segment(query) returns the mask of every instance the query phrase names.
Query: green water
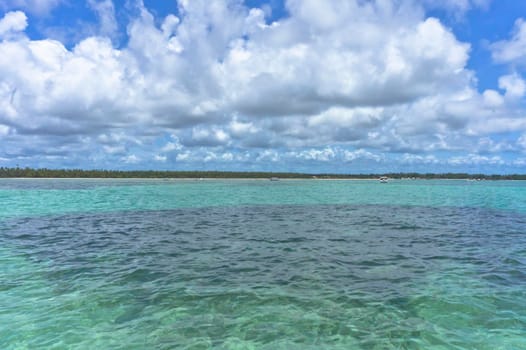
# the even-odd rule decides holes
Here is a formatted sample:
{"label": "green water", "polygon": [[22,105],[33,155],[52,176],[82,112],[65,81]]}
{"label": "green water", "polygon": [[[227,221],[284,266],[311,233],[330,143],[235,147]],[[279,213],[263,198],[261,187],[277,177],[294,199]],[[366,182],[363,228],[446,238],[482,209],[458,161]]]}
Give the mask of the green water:
{"label": "green water", "polygon": [[56,180],[40,179],[14,179],[12,180],[0,180],[0,201],[5,204],[0,215],[5,216],[48,215],[76,212],[139,210],[154,210],[217,206],[304,204],[366,204],[423,206],[440,207],[444,206],[475,207],[522,211],[526,211],[526,181],[497,181],[469,182],[461,180],[393,181],[386,186],[382,186],[375,180],[338,181],[294,180],[285,180],[270,183],[264,180],[199,181],[193,180],[123,180],[77,179]]}
{"label": "green water", "polygon": [[39,180],[17,179],[0,181],[0,349],[476,349],[526,349],[526,182],[394,181],[384,185],[374,181],[301,181],[83,180]]}

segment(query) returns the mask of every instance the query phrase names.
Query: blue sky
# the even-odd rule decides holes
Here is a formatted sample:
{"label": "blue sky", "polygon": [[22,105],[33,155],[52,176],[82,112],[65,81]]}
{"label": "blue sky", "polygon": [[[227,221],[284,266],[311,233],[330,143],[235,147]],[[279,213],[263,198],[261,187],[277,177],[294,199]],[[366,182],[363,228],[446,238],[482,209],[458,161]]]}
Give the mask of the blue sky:
{"label": "blue sky", "polygon": [[0,5],[0,166],[103,169],[236,170],[360,173],[400,171],[443,172],[526,173],[526,2],[511,0],[178,0],[87,0],[4,0]]}

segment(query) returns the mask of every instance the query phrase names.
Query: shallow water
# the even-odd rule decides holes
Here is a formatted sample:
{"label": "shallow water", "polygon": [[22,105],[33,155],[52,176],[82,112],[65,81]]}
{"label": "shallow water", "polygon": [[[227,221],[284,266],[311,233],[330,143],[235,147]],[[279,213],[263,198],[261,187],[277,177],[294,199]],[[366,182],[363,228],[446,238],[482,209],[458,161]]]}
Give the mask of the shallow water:
{"label": "shallow water", "polygon": [[402,181],[381,184],[371,181],[164,181],[114,180],[0,180],[0,199],[5,206],[0,215],[0,349],[82,349],[91,348],[114,349],[207,349],[526,349],[526,183],[520,182]]}

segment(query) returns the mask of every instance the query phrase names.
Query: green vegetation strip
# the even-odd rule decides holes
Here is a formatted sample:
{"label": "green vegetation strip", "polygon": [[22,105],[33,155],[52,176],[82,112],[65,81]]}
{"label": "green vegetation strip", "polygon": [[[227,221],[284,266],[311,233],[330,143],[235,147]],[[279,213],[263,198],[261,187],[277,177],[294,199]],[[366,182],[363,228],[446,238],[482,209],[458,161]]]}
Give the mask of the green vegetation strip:
{"label": "green vegetation strip", "polygon": [[372,174],[313,174],[281,172],[240,172],[218,171],[166,171],[144,170],[130,171],[108,170],[57,169],[50,169],[42,168],[38,169],[28,168],[10,168],[0,167],[0,178],[153,178],[198,178],[231,179],[241,178],[254,179],[274,178],[289,179],[310,179],[314,178],[323,179],[364,179],[377,178],[381,176],[385,176],[395,179],[474,179],[497,180],[526,180],[526,174],[495,175],[456,173],[428,173],[424,174],[416,173],[394,173]]}

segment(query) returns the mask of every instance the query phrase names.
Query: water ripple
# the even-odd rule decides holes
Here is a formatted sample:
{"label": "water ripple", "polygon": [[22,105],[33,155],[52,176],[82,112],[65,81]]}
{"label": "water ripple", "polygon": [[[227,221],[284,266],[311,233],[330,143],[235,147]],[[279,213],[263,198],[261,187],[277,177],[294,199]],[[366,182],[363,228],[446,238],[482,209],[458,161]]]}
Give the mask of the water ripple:
{"label": "water ripple", "polygon": [[289,206],[256,206],[81,214],[4,220],[0,225],[0,270],[2,277],[0,288],[0,349],[39,348],[170,349],[175,348],[352,349],[516,349],[526,347],[526,237],[523,231],[524,218],[515,213],[480,209],[389,206],[319,205],[293,205]]}

